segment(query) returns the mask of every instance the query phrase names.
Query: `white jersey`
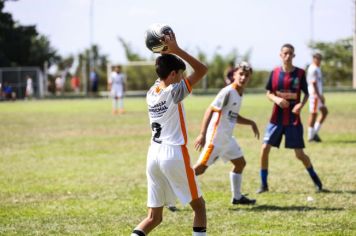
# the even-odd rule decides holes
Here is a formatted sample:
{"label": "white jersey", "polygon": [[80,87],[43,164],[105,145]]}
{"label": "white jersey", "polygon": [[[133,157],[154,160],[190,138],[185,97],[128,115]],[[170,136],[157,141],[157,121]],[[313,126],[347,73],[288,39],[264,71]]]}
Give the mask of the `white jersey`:
{"label": "white jersey", "polygon": [[184,79],[177,83],[169,85],[167,88],[161,89],[159,87],[160,80],[156,80],[155,84],[150,89],[147,93],[146,99],[148,106],[148,111],[150,123],[152,131],[152,142],[171,145],[185,145],[187,142],[187,136],[185,120],[185,114],[183,105],[181,102],[191,91],[191,86],[188,80]]}
{"label": "white jersey", "polygon": [[215,146],[220,146],[227,142],[232,136],[234,127],[235,127],[243,98],[237,91],[235,85],[231,84],[223,88],[218,94],[212,103],[211,106],[215,112],[213,114],[211,120],[207,129],[207,139],[206,141]]}
{"label": "white jersey", "polygon": [[311,64],[308,69],[307,73],[308,91],[310,96],[314,96],[315,94],[313,83],[315,80],[320,96],[323,92],[322,73],[320,67],[316,66],[315,64]]}
{"label": "white jersey", "polygon": [[109,83],[111,84],[111,92],[112,96],[117,96],[121,97],[123,95],[124,89],[124,85],[126,82],[126,78],[124,74],[122,73],[118,73],[114,71],[114,72],[111,73],[110,79]]}

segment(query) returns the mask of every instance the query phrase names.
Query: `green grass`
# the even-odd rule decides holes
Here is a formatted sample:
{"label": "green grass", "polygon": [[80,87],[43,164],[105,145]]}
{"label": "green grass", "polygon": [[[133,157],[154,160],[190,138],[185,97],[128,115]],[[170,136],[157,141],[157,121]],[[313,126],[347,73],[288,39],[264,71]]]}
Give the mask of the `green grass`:
{"label": "green grass", "polygon": [[[107,99],[83,100],[23,101],[0,103],[0,235],[129,235],[131,231],[146,215],[146,178],[145,173],[146,153],[150,137],[150,131],[144,98],[129,98],[125,100],[127,114],[117,116],[111,115],[111,101]],[[199,178],[207,205],[209,235],[356,235],[356,93],[327,93],[326,97],[330,114],[321,130],[322,143],[307,143],[305,151],[311,158],[315,168],[330,193],[316,194],[308,175],[291,150],[273,148],[270,156],[269,193],[256,196],[255,192],[259,185],[259,152],[262,140],[255,140],[250,127],[240,126],[235,127],[235,134],[244,151],[247,162],[243,180],[243,192],[258,200],[256,206],[231,206],[230,199],[229,173],[231,165],[218,162]],[[178,204],[180,211],[175,214],[165,210],[163,223],[153,231],[151,235],[191,235],[192,213],[189,207]],[[210,96],[191,96],[185,101],[190,139],[189,146],[192,162],[196,161],[199,153],[193,150],[193,142],[199,131],[203,112],[214,97]],[[273,106],[263,94],[246,94],[241,114],[256,121],[262,136]],[[303,124],[307,119],[307,106],[303,110]],[[309,202],[305,199],[311,195],[315,201]]]}

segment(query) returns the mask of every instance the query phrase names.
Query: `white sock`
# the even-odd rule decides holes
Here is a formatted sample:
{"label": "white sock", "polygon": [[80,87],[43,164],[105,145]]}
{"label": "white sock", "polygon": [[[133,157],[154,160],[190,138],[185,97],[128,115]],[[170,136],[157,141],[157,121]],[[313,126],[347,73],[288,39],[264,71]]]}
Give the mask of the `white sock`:
{"label": "white sock", "polygon": [[308,137],[309,141],[311,139],[313,139],[315,132],[314,133],[314,128],[312,127],[308,127]]}
{"label": "white sock", "polygon": [[237,173],[231,172],[230,173],[230,177],[231,189],[234,200],[235,199],[239,200],[241,197],[241,189],[242,175]]}
{"label": "white sock", "polygon": [[318,122],[316,122],[314,126],[314,131],[316,135],[319,131],[321,127],[321,124]]}
{"label": "white sock", "polygon": [[112,104],[112,108],[115,112],[118,108],[118,100],[117,99],[113,99]]}
{"label": "white sock", "polygon": [[118,103],[118,105],[119,109],[123,109],[124,107],[124,102],[122,98],[119,98]]}
{"label": "white sock", "polygon": [[193,232],[193,236],[207,236],[207,233],[205,232]]}

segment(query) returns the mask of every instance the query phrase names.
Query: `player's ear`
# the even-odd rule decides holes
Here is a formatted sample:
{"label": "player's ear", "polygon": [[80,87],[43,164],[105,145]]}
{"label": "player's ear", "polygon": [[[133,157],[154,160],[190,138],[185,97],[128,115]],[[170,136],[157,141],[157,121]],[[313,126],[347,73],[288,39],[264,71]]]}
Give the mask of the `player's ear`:
{"label": "player's ear", "polygon": [[169,74],[169,76],[175,77],[177,73],[175,70],[172,70]]}

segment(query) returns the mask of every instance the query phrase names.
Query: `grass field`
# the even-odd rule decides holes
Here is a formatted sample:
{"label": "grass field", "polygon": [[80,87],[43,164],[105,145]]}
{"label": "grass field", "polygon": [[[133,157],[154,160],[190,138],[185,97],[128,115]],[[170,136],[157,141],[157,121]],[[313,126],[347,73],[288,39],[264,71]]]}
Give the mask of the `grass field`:
{"label": "grass field", "polygon": [[[146,216],[146,178],[145,174],[146,154],[150,132],[144,98],[127,98],[126,103],[127,114],[117,116],[111,115],[111,101],[107,99],[23,101],[0,103],[0,235],[130,235],[131,230]],[[269,180],[270,192],[260,195],[254,194],[259,185],[259,152],[262,140],[255,140],[250,127],[236,126],[235,132],[247,160],[243,183],[243,192],[258,200],[256,206],[231,206],[230,199],[229,171],[232,165],[218,162],[199,178],[207,205],[209,235],[356,235],[356,93],[327,93],[326,97],[330,115],[320,133],[323,143],[306,143],[306,152],[310,157],[325,186],[331,192],[316,194],[310,178],[291,150],[275,149],[271,150]],[[192,214],[190,208],[177,204],[181,211],[174,213],[165,210],[163,222],[151,235],[191,235]],[[189,131],[189,147],[193,164],[198,156],[192,145],[199,130],[203,112],[214,97],[208,96],[191,96],[185,102]],[[246,94],[241,114],[256,121],[262,135],[271,111],[271,104],[263,94]],[[306,126],[307,111],[307,106],[303,110],[303,122]],[[310,195],[315,201],[306,201]]]}

